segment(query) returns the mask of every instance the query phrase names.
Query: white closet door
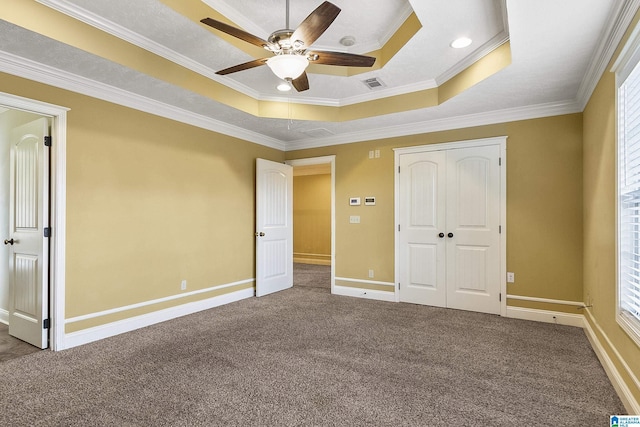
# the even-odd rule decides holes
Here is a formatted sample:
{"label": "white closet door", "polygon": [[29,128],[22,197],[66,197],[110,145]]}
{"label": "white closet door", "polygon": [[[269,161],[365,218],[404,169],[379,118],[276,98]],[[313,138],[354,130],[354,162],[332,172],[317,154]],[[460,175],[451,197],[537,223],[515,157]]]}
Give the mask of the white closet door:
{"label": "white closet door", "polygon": [[487,146],[475,148],[454,149],[447,152],[447,255],[447,307],[496,314],[500,314],[500,237],[499,233],[500,217],[500,185],[499,146]]}
{"label": "white closet door", "polygon": [[401,205],[400,260],[400,301],[421,304],[446,307],[445,267],[445,249],[446,239],[439,234],[445,232],[446,176],[446,153],[442,151],[432,151],[423,153],[400,155],[400,201]]}
{"label": "white closet door", "polygon": [[500,168],[499,163],[500,145],[487,146],[403,154],[399,155],[399,198],[400,208],[399,257],[400,301],[405,302],[499,314],[500,310]]}

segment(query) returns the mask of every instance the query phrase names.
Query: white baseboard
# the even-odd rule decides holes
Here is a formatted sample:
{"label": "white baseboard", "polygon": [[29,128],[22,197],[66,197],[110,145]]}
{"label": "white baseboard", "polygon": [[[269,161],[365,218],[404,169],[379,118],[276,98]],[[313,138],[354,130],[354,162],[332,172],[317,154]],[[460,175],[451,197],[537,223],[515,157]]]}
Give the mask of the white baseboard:
{"label": "white baseboard", "polygon": [[395,302],[395,292],[389,292],[374,290],[334,285],[332,293],[336,295],[355,297],[378,300],[382,301]]}
{"label": "white baseboard", "polygon": [[142,315],[71,333],[65,334],[62,349],[67,349],[99,340],[169,320],[230,303],[244,299],[253,297],[255,294],[255,288],[249,288],[199,301],[192,302]]}
{"label": "white baseboard", "polygon": [[6,325],[9,325],[9,313],[8,311],[4,309],[0,309],[0,323],[2,323]]}
{"label": "white baseboard", "polygon": [[[598,338],[589,321],[585,317],[583,326],[588,339],[593,349],[601,363],[608,377],[626,409],[629,414],[640,414],[640,403],[634,398],[633,394],[623,379],[615,365]],[[605,337],[604,330],[599,332]],[[614,353],[617,353],[614,347],[613,349]],[[622,361],[624,366],[626,364]]]}
{"label": "white baseboard", "polygon": [[507,306],[507,313],[506,317],[527,320],[565,325],[569,326],[582,327],[584,326],[584,316],[580,314],[574,314],[552,311],[527,308],[519,307]]}

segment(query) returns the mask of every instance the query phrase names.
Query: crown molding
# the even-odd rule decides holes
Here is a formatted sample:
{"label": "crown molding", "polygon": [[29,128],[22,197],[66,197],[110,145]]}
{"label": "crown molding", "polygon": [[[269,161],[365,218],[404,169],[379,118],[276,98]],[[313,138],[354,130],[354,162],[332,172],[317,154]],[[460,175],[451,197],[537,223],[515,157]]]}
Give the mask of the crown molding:
{"label": "crown molding", "polygon": [[[204,3],[217,12],[229,19],[233,24],[250,33],[265,40],[268,38],[271,33],[266,30],[259,25],[242,14],[235,8],[223,1],[217,0],[200,0]],[[285,29],[284,22],[281,28]],[[283,8],[283,16],[285,16],[285,11]]]}
{"label": "crown molding", "polygon": [[295,98],[279,96],[263,96],[259,97],[259,101],[289,102],[293,104],[339,107],[362,103],[395,96],[402,95],[424,90],[433,89],[438,87],[435,80],[428,80],[392,88],[373,89],[369,92],[340,99],[324,98],[314,98],[310,97],[300,98]]}
{"label": "crown molding", "polygon": [[509,24],[508,15],[507,0],[500,0],[501,15],[503,23],[503,28],[504,32],[509,33]]}
{"label": "crown molding", "polygon": [[459,74],[470,66],[501,46],[510,41],[509,24],[508,19],[507,0],[500,0],[499,5],[503,26],[503,30],[466,57],[440,75],[435,79],[436,85],[439,86],[445,83],[452,78]]}
{"label": "crown molding", "polygon": [[466,69],[470,66],[495,50],[510,40],[510,34],[506,31],[502,31],[477,49],[440,75],[435,80],[437,86],[440,86]]}
{"label": "crown molding", "polygon": [[102,83],[11,54],[0,51],[0,71],[92,97],[156,115],[283,151],[287,151],[336,145],[456,129],[581,112],[580,102],[572,101],[536,105],[420,122],[411,124],[390,126],[317,139],[305,139],[287,143],[183,109],[173,106]]}
{"label": "crown molding", "polygon": [[[259,101],[287,102],[296,104],[338,107],[407,93],[418,90],[422,90],[434,87],[432,80],[405,86],[342,99],[305,97],[294,99],[290,97],[273,95],[262,95],[257,91],[230,78],[218,75],[211,69],[192,59],[178,53],[152,40],[76,5],[66,0],[36,0],[37,2],[86,24],[112,35],[179,65]],[[227,9],[234,10],[225,6],[221,6],[222,2],[216,2],[212,0],[202,0],[208,5],[235,22],[237,18],[235,14],[227,15]],[[413,10],[408,6],[409,13],[399,21],[400,26]]]}
{"label": "crown molding", "polygon": [[[106,19],[67,0],[35,0],[39,3],[150,52],[259,101],[285,102],[294,104],[336,107],[351,105],[434,88],[444,83],[477,61],[509,40],[509,35],[505,32],[500,33],[461,61],[436,78],[403,86],[373,91],[341,99],[312,97],[294,98],[285,96],[271,95],[263,95],[259,92],[230,78],[218,75],[210,68],[131,30]],[[239,22],[240,16],[234,9],[219,1],[211,0],[202,1],[234,22]],[[402,13],[391,28],[395,28],[386,37],[385,43],[414,10],[408,2]],[[243,21],[251,22],[242,17],[241,23],[243,28],[248,28],[256,34],[262,34],[264,30],[258,31],[259,27],[254,28]],[[506,5],[502,3],[502,9],[503,19],[506,14]]]}
{"label": "crown molding", "polygon": [[318,139],[305,139],[286,143],[286,151],[314,148],[397,137],[465,128],[547,117],[567,114],[578,113],[582,111],[578,102],[574,101],[564,101],[560,102],[543,104],[492,111],[449,118],[432,120],[409,124],[383,127]]}
{"label": "crown molding", "polygon": [[409,0],[407,1],[400,14],[396,15],[394,20],[387,28],[387,30],[378,41],[379,49],[386,45],[404,23],[414,11],[412,6]]}
{"label": "crown molding", "polygon": [[36,0],[37,2],[86,24],[112,35],[179,65],[239,92],[255,99],[259,99],[260,93],[234,80],[217,75],[214,70],[202,64],[152,40],[89,11],[65,0]]}
{"label": "crown molding", "polygon": [[437,88],[436,80],[431,79],[415,83],[391,88],[377,89],[373,89],[369,92],[362,94],[344,98],[339,102],[339,106],[346,106],[385,98],[400,95],[436,88]]}
{"label": "crown molding", "polygon": [[283,142],[239,127],[140,95],[132,93],[116,87],[99,82],[2,51],[0,51],[0,71],[60,88],[124,106],[212,131],[279,150],[284,150],[286,147]]}
{"label": "crown molding", "polygon": [[617,4],[612,8],[600,38],[600,42],[592,57],[585,75],[578,90],[577,99],[581,107],[581,112],[585,108],[597,85],[613,56],[617,48],[634,17],[640,7],[640,0],[617,0]]}

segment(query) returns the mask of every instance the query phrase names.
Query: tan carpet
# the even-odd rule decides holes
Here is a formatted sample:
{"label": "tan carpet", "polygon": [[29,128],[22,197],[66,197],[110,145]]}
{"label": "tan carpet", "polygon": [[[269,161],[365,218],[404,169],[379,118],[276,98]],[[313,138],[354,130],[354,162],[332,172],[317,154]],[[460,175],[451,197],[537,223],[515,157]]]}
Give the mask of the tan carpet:
{"label": "tan carpet", "polygon": [[0,363],[0,426],[212,426],[216,425],[425,426],[608,426],[608,416],[625,412],[581,329],[509,319],[476,313],[334,296],[309,287],[295,287],[263,298],[252,298],[59,353],[47,351]]}

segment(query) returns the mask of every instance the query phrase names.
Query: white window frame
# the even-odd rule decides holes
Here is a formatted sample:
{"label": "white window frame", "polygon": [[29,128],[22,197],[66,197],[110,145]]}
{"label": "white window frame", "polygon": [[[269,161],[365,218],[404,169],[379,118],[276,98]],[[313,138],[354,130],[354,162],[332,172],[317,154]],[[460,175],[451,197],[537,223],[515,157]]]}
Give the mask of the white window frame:
{"label": "white window frame", "polygon": [[[611,71],[616,73],[616,122],[617,126],[616,145],[616,205],[615,209],[616,213],[616,318],[617,322],[626,333],[640,346],[640,319],[623,309],[621,305],[621,289],[622,285],[620,272],[622,263],[621,256],[621,223],[620,199],[621,163],[620,146],[624,143],[625,137],[623,130],[623,123],[624,117],[621,110],[620,99],[619,95],[622,87],[636,67],[640,67],[640,26],[636,26],[629,39],[623,48]],[[640,246],[640,237],[637,242]],[[640,76],[638,80],[640,83]]]}

